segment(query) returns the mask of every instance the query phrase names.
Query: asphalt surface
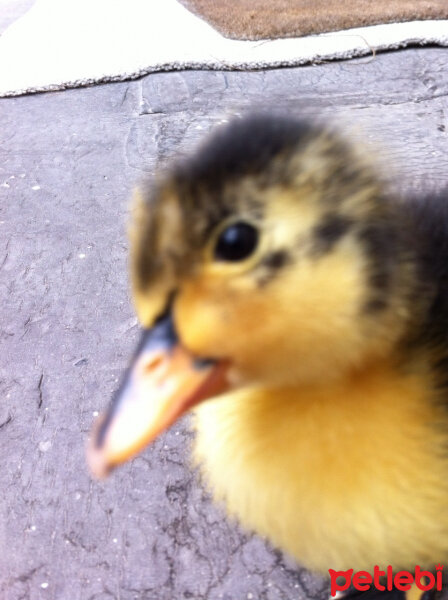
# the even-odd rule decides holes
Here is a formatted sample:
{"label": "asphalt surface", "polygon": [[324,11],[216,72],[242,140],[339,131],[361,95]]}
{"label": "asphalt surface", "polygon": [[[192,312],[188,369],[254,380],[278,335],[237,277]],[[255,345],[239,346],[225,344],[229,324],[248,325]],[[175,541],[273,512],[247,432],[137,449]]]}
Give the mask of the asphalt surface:
{"label": "asphalt surface", "polygon": [[289,114],[331,119],[359,142],[366,145],[402,194],[436,192],[448,183],[448,49],[430,48],[403,50],[366,59],[265,72],[175,72],[150,75],[138,81],[0,100],[0,491],[0,599],[5,600],[176,600],[325,599],[329,591],[326,582],[307,573],[260,539],[227,520],[221,507],[213,505],[197,474],[188,465],[192,437],[187,418],[104,483],[91,480],[83,454],[87,435],[96,414],[106,406],[139,336],[138,325],[130,303],[127,273],[126,219],[131,188],[171,158],[189,152],[212,127],[252,107],[285,111]]}

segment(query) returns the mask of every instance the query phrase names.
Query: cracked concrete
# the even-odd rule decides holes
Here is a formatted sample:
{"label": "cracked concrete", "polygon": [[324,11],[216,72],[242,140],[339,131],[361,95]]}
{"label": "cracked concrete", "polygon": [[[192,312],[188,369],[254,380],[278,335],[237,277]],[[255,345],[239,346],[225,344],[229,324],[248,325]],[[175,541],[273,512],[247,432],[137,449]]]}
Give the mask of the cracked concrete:
{"label": "cracked concrete", "polygon": [[179,600],[183,598],[239,600],[324,599],[327,593],[326,582],[312,576],[258,538],[226,519],[220,507],[214,506],[188,461],[192,436],[185,418],[144,453],[103,483],[89,478],[84,459],[85,438],[96,414],[107,404],[137,339],[138,325],[130,304],[126,268],[127,255],[126,218],[131,187],[172,157],[187,153],[211,127],[250,106],[269,107],[308,117],[320,115],[347,129],[347,134],[368,144],[384,168],[395,173],[401,192],[418,193],[441,189],[447,182],[448,49],[411,49],[360,60],[262,72],[182,72],[153,74],[138,81],[0,100],[0,287],[2,295],[0,381],[0,490],[0,597],[4,600]]}

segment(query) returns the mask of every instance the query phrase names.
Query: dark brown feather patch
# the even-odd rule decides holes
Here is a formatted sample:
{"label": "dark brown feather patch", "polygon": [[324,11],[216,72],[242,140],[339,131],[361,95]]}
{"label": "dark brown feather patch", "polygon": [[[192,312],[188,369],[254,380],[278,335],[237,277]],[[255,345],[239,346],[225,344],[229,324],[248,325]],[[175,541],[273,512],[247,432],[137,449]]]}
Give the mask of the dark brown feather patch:
{"label": "dark brown feather patch", "polygon": [[313,232],[313,237],[312,254],[315,256],[321,256],[332,250],[336,243],[349,231],[352,226],[353,222],[350,218],[336,214],[327,214],[324,218],[315,228]]}

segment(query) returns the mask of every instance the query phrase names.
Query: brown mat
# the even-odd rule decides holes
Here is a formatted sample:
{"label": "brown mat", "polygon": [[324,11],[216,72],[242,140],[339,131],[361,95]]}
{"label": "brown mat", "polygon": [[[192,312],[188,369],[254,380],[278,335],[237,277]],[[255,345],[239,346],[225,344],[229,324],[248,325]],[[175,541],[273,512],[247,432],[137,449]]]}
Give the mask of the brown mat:
{"label": "brown mat", "polygon": [[448,0],[180,0],[186,7],[209,23],[227,37],[249,40],[272,38],[297,37],[315,33],[320,33],[384,23],[448,18]]}

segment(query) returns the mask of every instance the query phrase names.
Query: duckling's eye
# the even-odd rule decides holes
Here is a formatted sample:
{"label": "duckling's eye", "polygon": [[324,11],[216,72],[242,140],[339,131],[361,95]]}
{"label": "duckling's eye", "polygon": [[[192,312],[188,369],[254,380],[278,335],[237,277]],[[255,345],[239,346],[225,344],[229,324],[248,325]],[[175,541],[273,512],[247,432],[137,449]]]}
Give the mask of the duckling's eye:
{"label": "duckling's eye", "polygon": [[221,232],[217,241],[214,252],[214,259],[222,261],[240,261],[250,256],[257,246],[258,240],[258,232],[256,228],[250,224],[245,222],[238,222],[231,225]]}

